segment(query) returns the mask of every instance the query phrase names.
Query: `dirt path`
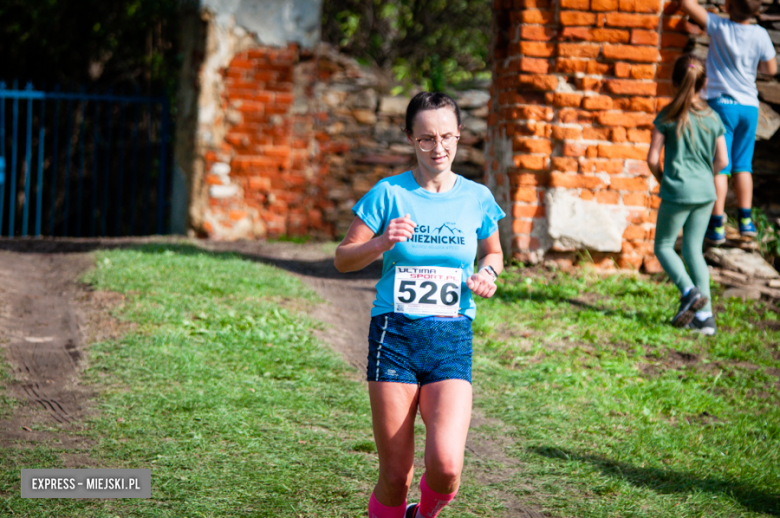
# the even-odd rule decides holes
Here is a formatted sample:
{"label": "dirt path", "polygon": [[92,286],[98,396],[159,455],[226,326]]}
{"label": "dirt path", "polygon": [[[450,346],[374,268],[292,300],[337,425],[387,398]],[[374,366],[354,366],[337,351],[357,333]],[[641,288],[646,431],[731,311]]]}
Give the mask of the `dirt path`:
{"label": "dirt path", "polygon": [[[0,350],[11,367],[14,378],[9,387],[12,394],[22,401],[11,418],[0,422],[0,446],[32,444],[59,440],[62,447],[82,451],[89,447],[73,435],[31,431],[39,423],[59,423],[64,431],[78,428],[82,418],[88,410],[89,392],[78,384],[78,373],[83,364],[83,347],[90,341],[118,335],[121,331],[105,309],[118,302],[116,295],[92,292],[76,283],[77,278],[94,263],[89,251],[100,248],[133,246],[141,240],[0,241]],[[366,363],[366,341],[371,304],[375,295],[374,286],[382,270],[378,262],[360,272],[346,275],[335,270],[331,255],[322,244],[300,245],[261,242],[209,243],[199,242],[198,246],[215,251],[236,252],[252,260],[272,264],[296,275],[313,288],[325,302],[314,309],[311,316],[327,324],[318,335],[355,368],[356,379],[362,379]],[[507,479],[520,468],[514,460],[505,454],[509,439],[497,439],[482,430],[501,428],[501,423],[485,419],[477,407],[474,412],[467,448],[470,455],[470,475],[480,483],[489,484]],[[509,494],[501,493],[509,517],[536,518],[544,516]],[[66,460],[66,465],[77,466],[86,459],[85,453]]]}

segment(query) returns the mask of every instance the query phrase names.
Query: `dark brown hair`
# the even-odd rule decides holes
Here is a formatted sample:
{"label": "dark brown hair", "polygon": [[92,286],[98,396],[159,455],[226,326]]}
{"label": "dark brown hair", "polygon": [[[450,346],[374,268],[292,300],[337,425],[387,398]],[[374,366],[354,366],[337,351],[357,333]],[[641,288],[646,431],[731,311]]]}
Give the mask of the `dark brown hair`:
{"label": "dark brown hair", "polygon": [[743,22],[752,18],[758,14],[762,4],[761,0],[728,0],[728,5],[727,9],[731,20],[735,22]]}
{"label": "dark brown hair", "polygon": [[677,91],[676,95],[672,101],[663,111],[662,122],[676,121],[676,135],[681,136],[684,130],[690,127],[690,114],[699,117],[709,115],[711,111],[706,102],[695,96],[704,86],[707,78],[704,63],[691,54],[681,56],[675,63],[672,75],[672,81]]}
{"label": "dark brown hair", "polygon": [[420,92],[412,98],[406,110],[405,128],[406,134],[412,135],[414,120],[417,114],[421,111],[437,109],[447,107],[451,108],[455,113],[458,127],[461,127],[461,115],[459,107],[453,98],[444,93]]}

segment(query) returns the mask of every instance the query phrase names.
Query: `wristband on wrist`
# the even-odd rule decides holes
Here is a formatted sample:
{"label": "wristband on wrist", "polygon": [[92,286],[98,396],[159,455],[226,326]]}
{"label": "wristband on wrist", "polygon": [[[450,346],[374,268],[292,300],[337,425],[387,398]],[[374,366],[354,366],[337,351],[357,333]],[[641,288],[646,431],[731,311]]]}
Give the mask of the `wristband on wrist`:
{"label": "wristband on wrist", "polygon": [[492,266],[488,265],[480,269],[479,272],[483,271],[487,271],[488,274],[492,276],[494,283],[497,279],[498,275],[494,268]]}

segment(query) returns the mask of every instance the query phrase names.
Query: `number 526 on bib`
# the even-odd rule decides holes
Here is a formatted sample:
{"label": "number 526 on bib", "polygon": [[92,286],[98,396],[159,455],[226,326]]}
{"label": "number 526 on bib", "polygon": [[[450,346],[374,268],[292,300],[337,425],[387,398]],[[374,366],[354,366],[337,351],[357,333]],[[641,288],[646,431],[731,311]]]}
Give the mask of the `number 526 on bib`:
{"label": "number 526 on bib", "polygon": [[395,266],[393,299],[395,312],[416,315],[428,315],[457,316],[460,304],[461,294],[462,270],[458,268],[434,267],[409,267]]}

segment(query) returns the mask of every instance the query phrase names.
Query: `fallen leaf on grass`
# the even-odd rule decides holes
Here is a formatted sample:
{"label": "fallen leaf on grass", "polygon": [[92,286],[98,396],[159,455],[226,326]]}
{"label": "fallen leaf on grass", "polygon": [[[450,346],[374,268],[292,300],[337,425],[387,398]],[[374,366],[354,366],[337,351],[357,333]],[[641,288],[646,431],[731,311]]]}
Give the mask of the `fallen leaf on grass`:
{"label": "fallen leaf on grass", "polygon": [[28,432],[32,432],[32,429],[30,427],[24,426],[22,428],[23,430]]}

